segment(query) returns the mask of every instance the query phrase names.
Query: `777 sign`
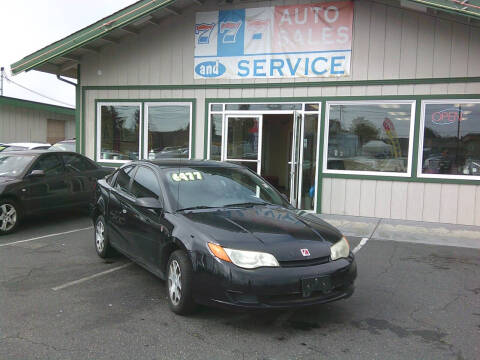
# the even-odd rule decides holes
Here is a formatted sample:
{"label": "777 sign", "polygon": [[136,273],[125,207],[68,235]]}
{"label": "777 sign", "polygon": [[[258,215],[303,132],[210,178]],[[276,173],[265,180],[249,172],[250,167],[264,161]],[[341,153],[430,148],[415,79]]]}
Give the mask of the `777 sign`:
{"label": "777 sign", "polygon": [[199,24],[195,24],[195,35],[199,35],[197,40],[198,44],[209,44],[210,40],[210,37],[215,27],[215,23],[203,23]]}

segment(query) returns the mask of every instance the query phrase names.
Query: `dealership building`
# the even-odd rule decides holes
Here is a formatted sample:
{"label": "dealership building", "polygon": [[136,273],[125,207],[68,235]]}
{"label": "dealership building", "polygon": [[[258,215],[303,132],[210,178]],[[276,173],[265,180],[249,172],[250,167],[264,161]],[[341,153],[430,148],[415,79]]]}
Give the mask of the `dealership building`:
{"label": "dealership building", "polygon": [[77,79],[76,139],[78,151],[100,163],[116,166],[134,159],[187,158],[229,161],[245,165],[266,178],[299,208],[322,213],[473,225],[480,225],[480,6],[478,1],[432,0],[427,1],[375,0],[313,2],[281,1],[142,0],[105,18],[18,61],[10,67],[14,75],[32,69]]}

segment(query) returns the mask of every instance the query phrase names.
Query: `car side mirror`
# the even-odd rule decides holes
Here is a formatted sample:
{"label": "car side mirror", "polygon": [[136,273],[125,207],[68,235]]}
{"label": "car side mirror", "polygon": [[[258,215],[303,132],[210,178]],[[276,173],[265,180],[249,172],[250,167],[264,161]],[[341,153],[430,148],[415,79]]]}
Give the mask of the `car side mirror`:
{"label": "car side mirror", "polygon": [[135,202],[136,206],[144,208],[151,209],[159,210],[163,208],[163,204],[157,199],[152,197],[144,197],[142,198],[137,198]]}
{"label": "car side mirror", "polygon": [[41,177],[45,176],[45,174],[44,170],[34,170],[27,176],[31,178]]}

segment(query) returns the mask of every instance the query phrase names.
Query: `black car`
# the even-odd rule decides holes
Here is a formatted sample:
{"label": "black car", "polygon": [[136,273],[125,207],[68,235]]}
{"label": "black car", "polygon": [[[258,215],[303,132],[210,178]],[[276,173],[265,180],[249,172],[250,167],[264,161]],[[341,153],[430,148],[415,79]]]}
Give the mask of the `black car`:
{"label": "black car", "polygon": [[111,173],[112,169],[100,167],[94,162],[84,156],[69,152],[59,152],[43,150],[0,152],[0,235],[14,232],[23,217],[30,215],[39,214],[49,211],[70,208],[87,207],[92,202],[97,180]]}
{"label": "black car", "polygon": [[93,214],[96,251],[100,257],[107,257],[117,250],[166,281],[169,304],[174,313],[185,314],[191,312],[197,303],[244,308],[280,308],[311,305],[346,298],[353,294],[356,275],[356,264],[347,241],[338,230],[313,215],[293,208],[276,189],[247,168],[232,164],[210,161],[154,160],[129,163],[98,183]]}

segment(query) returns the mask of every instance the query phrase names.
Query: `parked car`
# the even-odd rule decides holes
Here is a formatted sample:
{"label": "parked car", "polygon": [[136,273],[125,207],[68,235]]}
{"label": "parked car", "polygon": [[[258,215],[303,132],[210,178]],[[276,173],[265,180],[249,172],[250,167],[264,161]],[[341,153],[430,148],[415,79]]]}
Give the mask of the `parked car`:
{"label": "parked car", "polygon": [[9,147],[3,151],[9,151],[30,150],[43,150],[51,148],[51,144],[47,143],[9,143],[3,145]]}
{"label": "parked car", "polygon": [[138,161],[124,165],[112,175],[98,181],[95,204],[92,215],[96,253],[102,258],[110,256],[117,250],[167,282],[167,292],[170,308],[180,315],[193,311],[197,303],[242,308],[284,308],[317,304],[346,298],[352,295],[357,272],[355,260],[347,241],[337,229],[311,214],[293,208],[278,191],[249,169],[237,165],[211,161],[175,160],[155,160],[151,161]]}
{"label": "parked car", "polygon": [[64,151],[76,152],[76,140],[74,139],[67,139],[69,140],[64,140],[56,143],[49,148],[49,150]]}
{"label": "parked car", "polygon": [[87,207],[92,201],[97,180],[111,173],[112,169],[100,167],[96,163],[85,157],[76,153],[66,152],[33,150],[29,151],[0,152],[0,235],[7,234],[15,231],[23,218],[29,215],[44,213],[48,211],[70,208]]}

